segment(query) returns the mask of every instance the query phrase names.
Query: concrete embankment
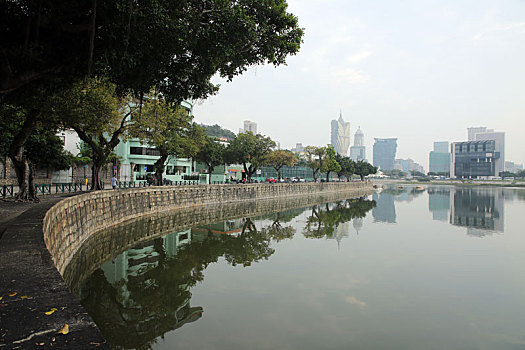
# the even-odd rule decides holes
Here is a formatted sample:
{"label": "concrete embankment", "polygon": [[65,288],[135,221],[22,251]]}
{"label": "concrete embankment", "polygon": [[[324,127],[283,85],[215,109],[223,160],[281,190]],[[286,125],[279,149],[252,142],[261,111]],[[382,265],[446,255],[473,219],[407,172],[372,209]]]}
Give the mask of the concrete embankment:
{"label": "concrete embankment", "polygon": [[[138,217],[195,207],[248,201],[321,195],[332,193],[348,194],[348,198],[362,195],[371,190],[372,184],[361,182],[346,183],[318,183],[182,186],[138,188],[92,192],[36,206],[19,217],[15,222],[8,226],[0,241],[0,297],[1,331],[0,345],[10,348],[27,348],[47,346],[74,348],[108,347],[98,329],[77,300],[70,292],[61,275],[84,243],[94,235],[105,230]],[[66,323],[69,329],[68,334],[57,334]],[[54,310],[50,315],[45,313]]]}

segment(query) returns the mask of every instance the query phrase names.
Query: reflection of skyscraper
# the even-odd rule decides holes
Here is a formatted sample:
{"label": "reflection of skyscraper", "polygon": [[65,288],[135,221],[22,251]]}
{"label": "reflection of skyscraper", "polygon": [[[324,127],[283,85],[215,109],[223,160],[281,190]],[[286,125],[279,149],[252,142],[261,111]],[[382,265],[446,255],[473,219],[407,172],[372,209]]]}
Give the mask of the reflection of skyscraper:
{"label": "reflection of skyscraper", "polygon": [[348,149],[350,145],[350,122],[345,122],[342,117],[341,113],[338,120],[331,120],[331,143],[334,148],[336,152],[342,156],[347,156],[348,152]]}
{"label": "reflection of skyscraper", "polygon": [[385,171],[394,170],[394,165],[397,147],[397,138],[375,138],[375,142],[373,146],[373,165],[380,168],[381,170]]}
{"label": "reflection of skyscraper", "polygon": [[363,219],[361,218],[355,218],[353,221],[353,226],[356,231],[357,234],[359,234],[359,231],[362,229],[363,225]]}
{"label": "reflection of skyscraper", "polygon": [[492,233],[493,231],[500,232],[504,232],[504,224],[503,217],[504,213],[503,198],[503,192],[499,189],[492,189],[482,188],[478,189],[466,188],[460,188],[454,190],[453,200],[453,204],[451,208],[450,222],[454,225],[467,227],[467,234],[481,237]]}
{"label": "reflection of skyscraper", "polygon": [[396,214],[394,200],[394,195],[390,193],[385,193],[383,192],[379,194],[374,192],[373,198],[376,202],[376,206],[372,210],[372,214],[375,222],[396,223]]}
{"label": "reflection of skyscraper", "polygon": [[449,187],[428,187],[429,205],[429,210],[432,214],[433,220],[444,221],[448,221],[449,217],[450,205],[450,192],[451,192]]}

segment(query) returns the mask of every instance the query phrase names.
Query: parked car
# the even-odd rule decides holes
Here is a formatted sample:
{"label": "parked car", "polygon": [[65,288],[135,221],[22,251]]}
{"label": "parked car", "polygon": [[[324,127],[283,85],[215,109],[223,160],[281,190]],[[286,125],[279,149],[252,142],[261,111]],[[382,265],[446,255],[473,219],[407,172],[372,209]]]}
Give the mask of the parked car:
{"label": "parked car", "polygon": [[275,183],[278,181],[274,178],[266,178],[265,182],[270,183]]}

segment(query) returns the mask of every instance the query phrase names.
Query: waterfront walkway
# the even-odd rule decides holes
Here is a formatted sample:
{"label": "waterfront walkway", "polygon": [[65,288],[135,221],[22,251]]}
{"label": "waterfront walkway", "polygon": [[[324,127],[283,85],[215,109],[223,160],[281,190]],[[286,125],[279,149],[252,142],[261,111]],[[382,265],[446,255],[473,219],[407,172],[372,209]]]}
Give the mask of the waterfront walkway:
{"label": "waterfront walkway", "polygon": [[91,318],[87,315],[77,299],[70,293],[62,277],[56,269],[43,240],[42,221],[47,210],[66,196],[47,196],[42,198],[40,203],[27,203],[0,199],[0,349],[53,348],[81,349],[92,348],[109,348]]}

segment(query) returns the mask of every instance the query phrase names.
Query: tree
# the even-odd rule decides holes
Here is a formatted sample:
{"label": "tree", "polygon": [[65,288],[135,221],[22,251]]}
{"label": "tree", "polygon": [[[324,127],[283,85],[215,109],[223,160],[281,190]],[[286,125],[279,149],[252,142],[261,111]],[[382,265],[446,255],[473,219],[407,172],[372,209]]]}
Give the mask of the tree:
{"label": "tree", "polygon": [[19,147],[13,156],[12,150],[13,140],[20,135],[20,122],[22,122],[24,117],[24,111],[10,106],[3,106],[0,121],[0,133],[2,137],[0,140],[0,158],[4,159],[9,156],[13,162],[16,174],[19,181],[19,190],[16,196],[17,200],[27,200],[38,201],[34,186],[34,177],[37,169],[44,169],[61,170],[66,169],[70,166],[73,156],[68,152],[64,151],[62,142],[56,134],[56,129],[46,127],[38,126],[32,134],[28,135],[23,147]]}
{"label": "tree", "polygon": [[72,128],[83,142],[91,149],[92,165],[92,177],[91,190],[102,190],[102,184],[100,178],[100,170],[108,163],[108,158],[120,141],[120,137],[126,132],[131,114],[138,108],[128,99],[116,97],[116,86],[106,79],[96,78],[90,78],[77,83],[71,88],[55,99],[55,111],[63,121],[64,127]]}
{"label": "tree", "polygon": [[359,175],[361,179],[361,181],[363,181],[365,176],[367,176],[371,174],[375,174],[377,171],[377,167],[375,167],[369,163],[364,161],[357,161],[355,165],[355,174]]}
{"label": "tree", "polygon": [[326,147],[305,146],[305,152],[307,164],[312,170],[313,172],[314,181],[317,181],[318,174],[323,166],[324,157],[326,156]]}
{"label": "tree", "polygon": [[343,177],[343,176],[347,178],[349,180],[356,170],[356,164],[351,158],[337,154],[336,155],[336,159],[339,164],[340,164],[341,168],[337,173],[339,178]]}
{"label": "tree", "polygon": [[133,115],[133,124],[130,128],[130,136],[139,138],[145,143],[154,147],[159,153],[159,157],[154,164],[156,183],[160,185],[163,183],[163,175],[165,168],[166,162],[170,156],[187,158],[195,156],[204,142],[204,133],[202,129],[193,122],[193,117],[190,112],[179,105],[166,101],[160,94],[153,94],[145,100],[140,112]]}
{"label": "tree", "polygon": [[260,166],[273,147],[275,147],[275,142],[268,137],[259,134],[255,135],[250,131],[244,133],[240,133],[237,137],[230,142],[226,152],[226,159],[228,163],[237,163],[242,164],[246,175],[250,181],[255,172]]}
{"label": "tree", "polygon": [[208,125],[200,124],[199,126],[203,128],[207,136],[210,136],[218,138],[225,138],[229,140],[234,139],[236,135],[231,131],[223,128],[217,124],[213,125]]}
{"label": "tree", "polygon": [[337,154],[333,146],[329,144],[325,148],[325,157],[323,161],[323,164],[320,171],[322,172],[326,172],[326,181],[329,182],[329,176],[331,172],[337,172],[341,170],[341,165],[337,162],[336,157]]}
{"label": "tree", "polygon": [[278,175],[278,180],[282,179],[281,178],[281,168],[286,165],[286,166],[293,167],[297,161],[297,157],[291,151],[285,150],[275,150],[268,153],[264,160],[264,164],[273,167],[276,171]]}
{"label": "tree", "polygon": [[260,1],[256,0],[224,1],[181,1],[159,0],[153,3],[142,0],[132,1],[123,0],[109,1],[23,1],[4,1],[0,3],[0,35],[3,39],[0,45],[0,94],[6,96],[14,94],[27,85],[53,80],[75,81],[91,74],[107,74],[119,88],[128,89],[140,95],[148,92],[151,87],[159,86],[160,90],[169,100],[178,101],[191,97],[203,97],[217,90],[217,86],[210,83],[210,78],[217,73],[230,80],[250,66],[267,62],[277,65],[284,64],[287,56],[298,51],[302,40],[303,30],[299,28],[297,18],[288,12],[286,0]]}
{"label": "tree", "polygon": [[9,154],[15,168],[21,190],[27,187],[27,167],[22,158],[24,143],[41,121],[43,102],[79,81],[95,75],[108,77],[116,86],[119,97],[130,94],[140,100],[155,85],[167,100],[177,103],[185,99],[204,98],[218,91],[218,86],[210,82],[211,77],[218,75],[231,80],[251,66],[267,63],[277,66],[285,63],[287,56],[298,52],[303,34],[296,17],[287,12],[286,0],[259,1],[255,0],[225,1],[181,1],[159,0],[152,3],[144,0],[78,1],[20,0],[22,1],[0,1],[0,102],[24,109],[24,117],[12,142]]}
{"label": "tree", "polygon": [[224,164],[224,156],[226,149],[224,145],[218,142],[214,137],[206,136],[203,145],[197,153],[195,159],[205,164],[209,175],[209,182],[211,185],[212,179],[212,174],[215,167]]}
{"label": "tree", "polygon": [[426,177],[426,175],[425,174],[421,172],[416,170],[414,170],[410,171],[410,172],[413,177]]}

